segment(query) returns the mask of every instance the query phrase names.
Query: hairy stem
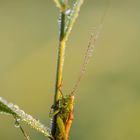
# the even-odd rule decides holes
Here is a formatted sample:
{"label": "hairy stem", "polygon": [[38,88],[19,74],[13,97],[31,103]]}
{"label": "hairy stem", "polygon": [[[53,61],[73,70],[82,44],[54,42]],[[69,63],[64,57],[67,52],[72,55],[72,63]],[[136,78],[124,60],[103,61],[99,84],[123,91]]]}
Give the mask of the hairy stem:
{"label": "hairy stem", "polygon": [[[57,104],[61,96],[61,92],[60,94],[61,88],[62,79],[63,71],[64,58],[65,50],[65,40],[64,36],[65,22],[65,10],[61,11],[60,12],[60,17],[59,21],[60,25],[60,32],[59,43],[57,61],[56,79],[55,89],[54,100],[54,107]],[[55,137],[56,127],[57,127],[56,120],[57,115],[55,115],[53,119],[52,125],[52,129],[51,131],[53,136]]]}

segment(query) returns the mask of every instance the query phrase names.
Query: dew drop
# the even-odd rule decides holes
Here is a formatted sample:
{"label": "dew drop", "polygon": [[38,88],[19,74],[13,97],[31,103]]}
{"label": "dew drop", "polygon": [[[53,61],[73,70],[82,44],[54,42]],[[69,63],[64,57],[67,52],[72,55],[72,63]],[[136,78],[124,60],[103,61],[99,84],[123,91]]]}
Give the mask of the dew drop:
{"label": "dew drop", "polygon": [[8,107],[11,108],[13,107],[13,104],[12,103],[8,103]]}
{"label": "dew drop", "polygon": [[15,109],[19,109],[19,106],[15,105],[14,106]]}
{"label": "dew drop", "polygon": [[16,118],[15,123],[15,127],[18,128],[20,127],[20,123],[21,119],[20,118]]}
{"label": "dew drop", "polygon": [[30,115],[28,115],[28,120],[33,120],[33,117]]}
{"label": "dew drop", "polygon": [[69,10],[66,10],[66,15],[69,15],[71,11],[71,9],[67,9]]}
{"label": "dew drop", "polygon": [[15,122],[15,127],[18,128],[20,127],[19,123]]}
{"label": "dew drop", "polygon": [[59,26],[61,23],[61,17],[60,15],[58,20]]}

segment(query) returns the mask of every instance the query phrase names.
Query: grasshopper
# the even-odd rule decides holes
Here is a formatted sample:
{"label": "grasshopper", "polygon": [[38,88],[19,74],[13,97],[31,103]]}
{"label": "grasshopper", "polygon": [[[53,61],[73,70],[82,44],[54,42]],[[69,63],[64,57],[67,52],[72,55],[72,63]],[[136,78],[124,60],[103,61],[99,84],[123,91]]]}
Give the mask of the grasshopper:
{"label": "grasshopper", "polygon": [[56,140],[67,140],[68,138],[69,133],[70,129],[73,119],[74,98],[74,95],[68,95],[64,97],[62,96],[61,98],[55,107],[54,105],[53,108],[56,111],[54,112],[53,113],[53,117],[55,114],[56,118],[57,127],[56,130]]}

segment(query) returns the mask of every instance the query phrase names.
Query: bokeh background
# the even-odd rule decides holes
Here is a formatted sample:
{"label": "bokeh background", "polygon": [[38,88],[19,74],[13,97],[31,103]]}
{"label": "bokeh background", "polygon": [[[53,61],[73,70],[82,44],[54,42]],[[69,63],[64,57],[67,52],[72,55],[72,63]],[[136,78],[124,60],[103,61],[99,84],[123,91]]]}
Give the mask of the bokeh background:
{"label": "bokeh background", "polygon": [[[111,0],[111,6],[105,18],[104,27],[98,40],[92,57],[85,74],[76,93],[75,113],[75,117],[71,132],[70,140],[139,140],[140,138],[140,54],[140,0]],[[18,105],[27,112],[40,120],[47,125],[49,125],[49,118],[48,114],[52,103],[55,82],[56,62],[56,58],[58,42],[58,26],[57,22],[58,18],[58,10],[55,6],[52,0],[0,0],[0,95],[8,100]],[[70,92],[78,76],[90,35],[90,34],[94,27],[98,26],[101,18],[109,4],[109,0],[86,0],[81,10],[80,15],[77,21],[67,44],[63,82],[63,92],[68,93]],[[20,131],[14,127],[14,120],[9,116],[0,115],[0,140],[10,140],[8,139],[20,140],[24,139]],[[24,128],[26,129],[32,140],[41,140],[46,139],[43,135],[33,130],[28,126],[24,124]]]}

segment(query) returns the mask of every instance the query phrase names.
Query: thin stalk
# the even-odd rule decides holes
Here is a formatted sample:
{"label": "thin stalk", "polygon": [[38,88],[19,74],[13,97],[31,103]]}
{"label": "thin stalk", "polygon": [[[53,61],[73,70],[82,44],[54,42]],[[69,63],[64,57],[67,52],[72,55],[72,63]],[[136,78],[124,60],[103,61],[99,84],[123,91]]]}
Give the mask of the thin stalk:
{"label": "thin stalk", "polygon": [[[54,105],[55,107],[58,102],[61,96],[61,92],[60,92],[62,80],[63,70],[64,59],[65,49],[65,42],[66,44],[64,36],[65,22],[66,15],[65,14],[65,10],[61,11],[60,12],[60,20],[59,18],[60,26],[60,30],[59,45],[58,50],[57,63],[56,78],[55,90],[54,99]],[[55,138],[56,127],[57,129],[56,119],[57,115],[55,115],[53,119],[51,133],[52,131],[52,134]],[[54,110],[55,112],[55,109]]]}
{"label": "thin stalk", "polygon": [[25,140],[30,140],[29,136],[27,134],[21,126],[19,126],[19,127],[21,131],[24,136]]}

